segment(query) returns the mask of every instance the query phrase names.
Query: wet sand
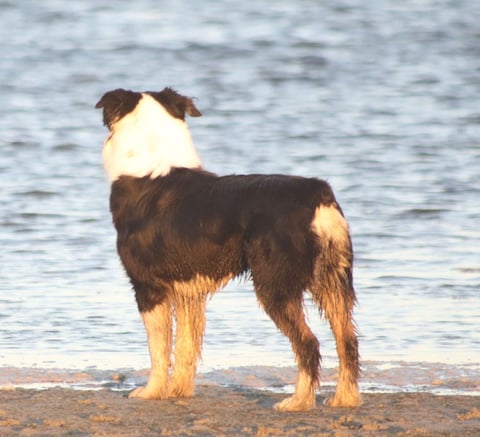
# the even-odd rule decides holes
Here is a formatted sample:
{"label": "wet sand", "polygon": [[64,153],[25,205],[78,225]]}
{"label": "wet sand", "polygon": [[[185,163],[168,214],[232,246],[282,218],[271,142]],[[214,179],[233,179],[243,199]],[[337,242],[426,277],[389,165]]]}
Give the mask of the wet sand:
{"label": "wet sand", "polygon": [[54,388],[44,390],[8,389],[0,390],[0,436],[88,436],[92,435],[113,436],[150,436],[154,435],[177,436],[230,436],[234,435],[257,436],[401,436],[475,436],[480,435],[480,396],[439,396],[423,393],[363,394],[363,406],[355,409],[323,407],[322,402],[328,392],[317,396],[317,409],[304,413],[284,413],[273,411],[272,406],[286,395],[247,388],[228,388],[210,385],[199,385],[195,397],[188,399],[175,399],[159,401],[147,401],[127,398],[126,392],[108,390],[88,391]]}

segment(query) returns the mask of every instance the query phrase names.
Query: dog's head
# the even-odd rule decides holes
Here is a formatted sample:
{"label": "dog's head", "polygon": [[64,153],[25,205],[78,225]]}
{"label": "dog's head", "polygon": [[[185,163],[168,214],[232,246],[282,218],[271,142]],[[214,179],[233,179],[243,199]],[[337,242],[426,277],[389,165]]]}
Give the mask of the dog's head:
{"label": "dog's head", "polygon": [[191,168],[200,167],[200,162],[193,145],[185,119],[185,115],[196,117],[202,116],[192,99],[179,94],[171,88],[166,88],[159,92],[137,92],[121,89],[106,92],[94,107],[103,109],[103,121],[110,131],[110,135],[105,139],[103,154],[105,168],[111,181],[118,179],[121,175],[140,177],[148,176],[155,177],[167,174],[174,167],[186,167]]}
{"label": "dog's head", "polygon": [[143,93],[126,90],[121,88],[105,93],[95,106],[96,109],[103,108],[103,123],[112,131],[114,124],[130,113],[135,110],[141,99],[143,94],[149,95],[159,102],[169,113],[173,117],[184,120],[186,114],[193,117],[197,117],[202,116],[200,112],[195,106],[192,99],[181,95],[172,89],[167,87],[163,91],[157,92],[147,92]]}

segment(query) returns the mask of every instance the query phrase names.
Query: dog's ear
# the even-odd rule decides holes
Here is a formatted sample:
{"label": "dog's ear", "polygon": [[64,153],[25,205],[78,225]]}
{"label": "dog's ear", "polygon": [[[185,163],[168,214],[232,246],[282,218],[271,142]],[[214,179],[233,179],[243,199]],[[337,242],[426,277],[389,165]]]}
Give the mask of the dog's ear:
{"label": "dog's ear", "polygon": [[95,108],[103,108],[103,122],[111,131],[113,126],[116,122],[135,109],[135,108],[142,96],[141,93],[131,91],[122,89],[121,88],[105,93],[100,100],[96,103]]}
{"label": "dog's ear", "polygon": [[146,92],[156,100],[174,117],[185,121],[185,114],[186,114],[192,117],[198,117],[202,115],[193,102],[193,99],[179,94],[171,88],[166,88],[159,92]]}

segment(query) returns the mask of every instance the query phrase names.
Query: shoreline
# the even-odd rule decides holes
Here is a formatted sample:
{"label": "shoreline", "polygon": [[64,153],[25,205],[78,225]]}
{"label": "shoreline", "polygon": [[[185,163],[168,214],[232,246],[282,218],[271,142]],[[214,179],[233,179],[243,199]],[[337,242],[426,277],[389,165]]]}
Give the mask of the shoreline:
{"label": "shoreline", "polygon": [[[404,362],[387,362],[365,361],[362,365],[362,372],[359,383],[361,392],[375,394],[394,393],[428,393],[436,395],[480,396],[480,367],[476,364],[450,365],[442,363]],[[92,390],[107,389],[127,392],[145,383],[149,374],[149,369],[100,369],[92,367],[83,369],[24,367],[0,367],[0,390],[68,388],[79,390]],[[256,365],[213,369],[206,371],[199,371],[196,376],[196,385],[212,385],[228,387],[242,387],[277,393],[293,393],[298,369],[294,367],[281,367],[266,365]],[[334,390],[338,376],[338,367],[322,367],[321,372],[321,389],[318,393]]]}
{"label": "shoreline", "polygon": [[194,398],[151,401],[128,399],[126,392],[105,389],[97,390],[76,390],[69,388],[55,388],[36,390],[16,388],[0,390],[0,436],[26,435],[30,436],[93,435],[128,436],[163,435],[220,435],[270,436],[329,435],[354,436],[374,435],[475,436],[480,432],[480,396],[468,396],[456,395],[442,396],[425,393],[393,393],[363,394],[363,405],[355,409],[326,407],[321,403],[329,393],[323,392],[317,396],[317,407],[309,412],[299,413],[285,413],[274,411],[272,406],[287,395],[245,387],[227,387],[199,384]]}

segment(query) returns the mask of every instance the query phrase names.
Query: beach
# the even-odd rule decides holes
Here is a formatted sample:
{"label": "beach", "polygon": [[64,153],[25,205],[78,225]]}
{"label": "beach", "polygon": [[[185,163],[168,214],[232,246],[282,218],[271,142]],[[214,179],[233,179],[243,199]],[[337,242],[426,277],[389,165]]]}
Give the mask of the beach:
{"label": "beach", "polygon": [[248,388],[200,385],[194,398],[147,401],[128,398],[126,392],[107,390],[75,390],[67,388],[54,388],[42,390],[20,389],[5,389],[0,391],[0,435],[5,436],[147,436],[151,435],[182,436],[230,436],[234,435],[257,436],[385,436],[455,436],[477,436],[480,431],[480,396],[441,396],[425,393],[363,394],[363,406],[355,409],[325,407],[322,403],[328,392],[317,395],[317,409],[302,413],[285,413],[274,411],[272,406],[286,395]]}

